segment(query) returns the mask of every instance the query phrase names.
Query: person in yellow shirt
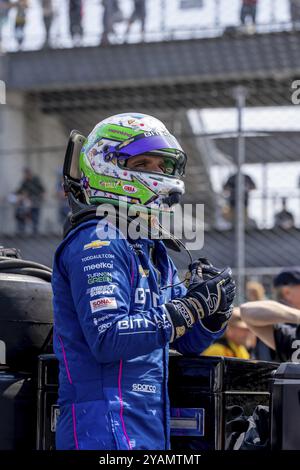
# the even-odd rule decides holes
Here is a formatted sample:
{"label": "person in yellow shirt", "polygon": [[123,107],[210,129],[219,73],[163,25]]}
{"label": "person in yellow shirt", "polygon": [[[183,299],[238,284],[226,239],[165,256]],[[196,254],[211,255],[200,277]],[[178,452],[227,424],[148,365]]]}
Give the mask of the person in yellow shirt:
{"label": "person in yellow shirt", "polygon": [[219,339],[205,350],[201,355],[208,356],[217,356],[234,357],[244,359],[250,359],[250,354],[247,348],[251,348],[254,346],[255,338],[245,322],[241,318],[239,308],[234,308],[233,314],[230,320],[226,331],[223,337]]}

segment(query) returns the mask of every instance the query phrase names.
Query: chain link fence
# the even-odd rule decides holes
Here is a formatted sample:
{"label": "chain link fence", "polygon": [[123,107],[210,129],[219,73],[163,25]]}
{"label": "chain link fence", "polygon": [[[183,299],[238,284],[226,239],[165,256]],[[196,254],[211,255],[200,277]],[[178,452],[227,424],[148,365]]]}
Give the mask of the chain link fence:
{"label": "chain link fence", "polygon": [[[268,78],[249,72],[246,82],[242,74],[231,82],[222,83],[222,71],[203,86],[199,85],[203,106],[195,106],[194,97],[197,92],[186,86],[184,100],[181,89],[185,84],[174,84],[171,99],[163,99],[165,82],[156,80],[155,87],[131,83],[131,88],[122,88],[122,76],[117,88],[83,86],[74,90],[71,70],[69,88],[23,92],[2,119],[0,158],[2,162],[1,177],[1,245],[21,247],[23,256],[50,265],[54,250],[62,235],[62,227],[67,208],[61,185],[61,172],[66,144],[70,130],[76,128],[86,135],[103,118],[113,113],[128,111],[131,98],[135,104],[135,111],[151,113],[165,121],[181,142],[189,156],[184,203],[205,203],[205,240],[203,249],[193,256],[207,255],[216,265],[232,265],[240,286],[240,301],[244,296],[243,287],[248,280],[262,281],[271,296],[272,277],[284,267],[300,265],[300,112],[298,87],[295,78],[283,60],[282,74],[270,74]],[[296,13],[291,17],[291,1],[258,1],[254,26],[249,15],[241,26],[241,2],[233,0],[174,1],[150,0],[146,1],[146,15],[144,37],[140,30],[141,24],[135,21],[126,36],[129,20],[134,2],[125,1],[119,2],[122,11],[113,31],[109,32],[107,43],[103,45],[114,61],[114,48],[125,42],[157,41],[157,47],[161,49],[160,60],[163,56],[163,41],[195,39],[207,42],[207,62],[216,60],[209,54],[211,41],[226,41],[224,61],[229,68],[236,55],[241,54],[240,62],[255,61],[255,57],[243,56],[244,52],[237,47],[236,38],[240,41],[256,41],[257,37],[269,37],[273,56],[281,53],[277,35],[291,34],[295,51],[300,46]],[[75,45],[97,48],[103,35],[103,4],[95,0],[85,0],[83,4],[82,31],[77,44],[73,43],[69,30],[68,2],[52,2],[56,9],[49,37],[49,46],[55,48],[69,48]],[[32,0],[28,5],[24,41],[21,47],[26,61],[26,49],[38,49],[44,46],[45,33],[40,2]],[[37,210],[35,214],[29,212],[17,192],[21,184],[25,168],[38,176],[43,188],[35,204]],[[13,24],[15,12],[12,8],[2,29],[2,48],[8,52],[17,50]],[[185,254],[174,254],[179,266],[183,271],[188,261]],[[15,99],[13,90],[8,90],[8,103]],[[266,65],[271,61],[266,51],[264,58]],[[120,106],[116,108],[116,96],[120,97]],[[27,111],[25,117],[22,111],[25,102]],[[51,52],[45,51],[51,62]],[[159,89],[162,97],[157,98]]]}

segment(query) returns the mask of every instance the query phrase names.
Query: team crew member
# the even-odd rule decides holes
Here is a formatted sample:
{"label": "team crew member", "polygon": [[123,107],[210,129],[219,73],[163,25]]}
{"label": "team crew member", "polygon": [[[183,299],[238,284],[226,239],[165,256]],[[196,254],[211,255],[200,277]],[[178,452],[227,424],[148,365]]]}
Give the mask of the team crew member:
{"label": "team crew member", "polygon": [[[111,117],[99,123],[84,142],[79,158],[79,182],[74,175],[77,136],[73,133],[68,148],[66,162],[72,152],[72,161],[69,166],[65,162],[65,183],[72,209],[71,228],[55,254],[53,277],[55,327],[54,332],[54,348],[60,364],[59,387],[60,416],[58,421],[56,437],[57,449],[129,449],[169,449],[169,404],[167,386],[169,344],[183,354],[200,353],[222,334],[231,315],[235,288],[230,269],[218,270],[209,263],[196,262],[188,290],[180,283],[175,266],[168,255],[163,241],[151,238],[151,233],[137,240],[126,236],[117,225],[100,217],[93,210],[108,202],[116,206],[130,207],[138,202],[147,219],[150,208],[158,213],[184,193],[184,186],[181,180],[186,162],[186,156],[177,141],[157,119],[141,114],[123,114]],[[197,268],[201,265],[201,278]]]}
{"label": "team crew member", "polygon": [[296,268],[289,270],[283,271],[275,278],[273,283],[276,290],[279,302],[265,300],[265,301],[250,302],[241,306],[241,313],[242,317],[252,331],[268,346],[276,351],[278,359],[283,362],[292,361],[299,362],[300,358],[299,345],[300,347],[300,270]]}

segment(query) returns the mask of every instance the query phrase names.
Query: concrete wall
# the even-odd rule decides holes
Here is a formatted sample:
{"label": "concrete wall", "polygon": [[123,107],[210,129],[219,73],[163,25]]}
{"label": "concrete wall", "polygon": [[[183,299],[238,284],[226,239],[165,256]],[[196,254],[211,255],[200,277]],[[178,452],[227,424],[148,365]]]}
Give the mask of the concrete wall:
{"label": "concrete wall", "polygon": [[[46,114],[41,111],[36,101],[27,99],[26,94],[21,92],[7,91],[6,104],[0,105],[0,201],[1,209],[0,232],[5,233],[11,233],[15,229],[13,193],[18,187],[22,179],[24,167],[29,167],[40,176],[46,190],[41,219],[41,230],[44,233],[50,230],[58,233],[60,229],[56,227],[57,221],[57,211],[56,186],[59,168],[62,168],[67,137],[67,133],[61,123],[59,116]],[[60,151],[55,149],[59,147]]]}
{"label": "concrete wall", "polygon": [[29,158],[30,166],[36,174],[40,175],[41,179],[46,191],[43,207],[41,214],[41,233],[56,233],[60,232],[60,228],[58,224],[57,206],[58,204],[56,188],[57,184],[64,160],[64,154],[68,136],[61,122],[59,115],[51,115],[43,113],[39,108],[37,103],[31,103],[27,105],[30,110],[30,118],[26,124],[29,140],[26,147],[38,150],[30,152]]}
{"label": "concrete wall", "polygon": [[19,151],[25,148],[26,144],[26,118],[24,110],[24,95],[20,92],[8,92],[6,96],[6,104],[0,105],[0,192],[1,214],[0,227],[3,232],[8,233],[12,230],[14,225],[12,205],[9,201],[12,202],[11,193],[15,190],[19,183],[22,172],[22,168],[27,164],[25,154]]}

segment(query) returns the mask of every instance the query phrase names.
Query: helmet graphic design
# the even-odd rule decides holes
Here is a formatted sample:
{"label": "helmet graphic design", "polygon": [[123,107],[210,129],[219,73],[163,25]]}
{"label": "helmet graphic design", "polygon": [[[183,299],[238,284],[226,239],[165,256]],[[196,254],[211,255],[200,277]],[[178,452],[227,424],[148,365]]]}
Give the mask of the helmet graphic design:
{"label": "helmet graphic design", "polygon": [[[184,193],[184,184],[181,178],[184,174],[187,157],[175,137],[171,135],[162,122],[155,118],[144,114],[126,113],[110,117],[97,124],[83,145],[80,156],[81,185],[87,204],[97,204],[107,202],[118,204],[122,200],[126,205],[137,204],[150,209],[164,210],[179,200],[180,196]],[[127,163],[130,158],[138,155],[163,157],[164,172],[158,172],[128,168]]]}

